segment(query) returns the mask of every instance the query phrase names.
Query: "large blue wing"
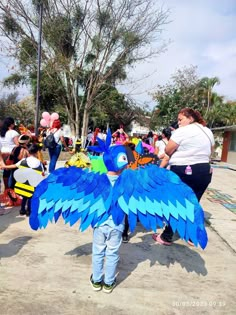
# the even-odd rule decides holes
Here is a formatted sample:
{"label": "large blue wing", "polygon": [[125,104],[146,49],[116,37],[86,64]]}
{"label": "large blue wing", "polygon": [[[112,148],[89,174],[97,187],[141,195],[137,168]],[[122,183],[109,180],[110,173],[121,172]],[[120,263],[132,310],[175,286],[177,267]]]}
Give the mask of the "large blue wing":
{"label": "large blue wing", "polygon": [[178,176],[172,172],[154,165],[148,165],[148,166],[134,170],[125,169],[116,182],[113,189],[113,195],[112,214],[114,222],[118,224],[123,220],[125,212],[127,213],[131,231],[134,230],[138,219],[146,229],[151,229],[155,231],[157,226],[163,227],[163,222],[171,226],[174,232],[177,230],[181,238],[187,241],[190,239],[197,247],[198,243],[204,249],[207,244],[207,236],[204,224],[204,213],[192,189],[182,182]]}
{"label": "large blue wing", "polygon": [[62,216],[65,222],[70,224],[71,226],[80,220],[80,229],[83,231],[90,225],[100,224],[106,220],[110,214],[110,208],[112,200],[112,187],[106,174],[99,175],[99,173],[89,172],[88,170],[75,167],[68,168],[61,168],[54,171],[44,180],[37,186],[31,201],[32,202],[31,206],[32,210],[30,217],[30,225],[32,229],[45,228],[49,221],[57,221],[60,216]]}

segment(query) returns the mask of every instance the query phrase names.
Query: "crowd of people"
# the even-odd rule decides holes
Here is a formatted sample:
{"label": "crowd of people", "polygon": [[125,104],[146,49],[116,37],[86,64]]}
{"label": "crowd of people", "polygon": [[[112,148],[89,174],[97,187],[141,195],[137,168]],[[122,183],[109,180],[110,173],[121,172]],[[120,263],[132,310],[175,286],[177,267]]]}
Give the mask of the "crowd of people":
{"label": "crowd of people", "polygon": [[[64,150],[71,151],[65,139],[61,125],[61,123],[59,119],[54,120],[49,128],[39,128],[39,136],[36,137],[33,130],[27,128],[21,124],[17,128],[14,118],[8,117],[1,121],[0,132],[0,151],[1,159],[0,161],[3,172],[4,192],[7,192],[10,199],[9,205],[14,205],[15,195],[14,190],[16,183],[14,176],[15,170],[23,165],[24,167],[31,168],[39,172],[38,163],[40,163],[40,171],[43,173],[49,173],[55,170],[56,164],[57,161],[63,146]],[[55,141],[55,146],[48,148],[49,162],[48,169],[46,166],[47,162],[43,158],[42,150],[45,150],[44,141],[49,134],[53,134],[53,138]],[[30,216],[30,198],[27,198],[27,193],[22,199],[20,213],[20,214]],[[29,159],[27,165],[24,165],[24,159]],[[31,161],[37,159],[38,162],[32,164]],[[26,209],[26,204],[28,204],[28,209]]]}
{"label": "crowd of people", "polygon": [[[133,149],[142,143],[143,154],[148,153],[156,155],[159,160],[159,167],[164,167],[177,174],[184,183],[191,187],[196,196],[199,201],[211,181],[212,175],[212,170],[210,164],[210,159],[214,144],[214,138],[210,129],[206,127],[206,123],[199,112],[190,108],[183,108],[178,114],[178,125],[170,126],[163,129],[160,137],[156,136],[150,131],[146,137],[131,139],[122,126],[112,133],[112,142],[114,146],[134,144]],[[90,280],[92,286],[95,291],[103,290],[108,293],[111,293],[116,284],[116,270],[119,259],[119,248],[122,242],[128,242],[128,220],[126,215],[123,223],[116,227],[111,216],[100,226],[95,226],[94,230],[93,239],[92,267],[93,271]],[[3,175],[5,188],[14,187],[15,181],[10,184],[9,178],[13,170],[22,166],[34,169],[43,173],[45,169],[44,163],[37,154],[40,149],[39,145],[32,144],[32,139],[30,135],[21,135],[15,129],[14,118],[8,117],[3,122],[0,133],[0,160],[1,168],[5,170]],[[50,159],[48,173],[55,171],[56,164],[63,145],[67,151],[71,151],[65,140],[61,126],[60,120],[55,120],[52,125],[46,132],[44,137],[53,134],[56,145],[52,148],[48,149]],[[153,234],[153,239],[160,244],[170,246],[172,243],[173,232],[170,226],[165,225],[163,232],[160,234]],[[89,152],[89,146],[97,146],[97,137],[105,141],[106,137],[106,132],[102,132],[98,127],[94,131],[89,130],[86,142],[85,147]],[[30,197],[23,198],[20,214],[30,215],[31,208],[30,203]],[[108,178],[113,186],[121,172],[114,168],[108,171]],[[6,165],[6,161],[10,154],[14,156],[12,165]],[[106,256],[106,266],[103,271],[104,259]],[[188,243],[192,245],[191,238]]]}

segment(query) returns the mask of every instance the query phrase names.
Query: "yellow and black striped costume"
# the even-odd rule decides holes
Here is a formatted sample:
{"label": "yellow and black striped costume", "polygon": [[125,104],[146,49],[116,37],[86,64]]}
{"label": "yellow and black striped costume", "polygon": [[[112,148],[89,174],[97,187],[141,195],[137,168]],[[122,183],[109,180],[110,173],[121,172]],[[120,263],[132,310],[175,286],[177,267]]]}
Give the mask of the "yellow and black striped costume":
{"label": "yellow and black striped costume", "polygon": [[32,181],[33,177],[36,177],[40,175],[43,175],[43,167],[40,161],[37,161],[40,163],[34,167],[28,165],[27,160],[28,158],[22,160],[18,166],[18,170],[14,171],[16,172],[17,177],[13,176],[16,178],[16,183],[14,189],[15,192],[19,195],[24,197],[31,198],[34,192],[36,184],[32,185]]}

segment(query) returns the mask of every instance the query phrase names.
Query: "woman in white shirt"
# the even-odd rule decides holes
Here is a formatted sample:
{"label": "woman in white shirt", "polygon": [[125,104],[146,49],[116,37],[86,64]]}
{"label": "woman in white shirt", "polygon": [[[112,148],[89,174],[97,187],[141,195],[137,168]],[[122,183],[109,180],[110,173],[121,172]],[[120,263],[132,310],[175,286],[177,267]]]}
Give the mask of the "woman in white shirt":
{"label": "woman in white shirt", "polygon": [[[8,117],[4,119],[1,129],[0,134],[0,139],[2,156],[4,160],[11,154],[12,150],[18,143],[19,134],[15,129],[15,122],[13,118],[12,117]],[[3,177],[5,189],[9,188],[8,185],[8,180],[10,176],[11,172],[12,171],[6,170],[4,170]]]}
{"label": "woman in white shirt", "polygon": [[165,156],[165,149],[171,136],[171,129],[169,128],[164,128],[162,132],[161,139],[161,140],[156,141],[155,146],[155,153],[161,161]]}
{"label": "woman in white shirt", "polygon": [[[166,147],[165,152],[170,158],[169,160],[170,170],[177,174],[183,182],[187,184],[194,192],[198,200],[199,201],[211,181],[212,175],[212,170],[210,164],[210,158],[214,145],[214,138],[210,129],[206,127],[206,123],[199,112],[190,108],[183,108],[178,115],[178,122],[179,128],[174,131]],[[153,237],[156,241],[164,245],[171,245],[173,233],[172,229],[167,225],[161,235],[154,234]],[[188,241],[191,245],[191,240]]]}
{"label": "woman in white shirt", "polygon": [[49,155],[50,159],[49,166],[49,173],[50,173],[55,170],[56,166],[56,163],[58,159],[62,148],[62,143],[64,146],[66,151],[69,151],[69,149],[65,141],[63,131],[61,128],[61,123],[59,119],[55,120],[54,120],[52,124],[52,127],[48,129],[47,134],[48,135],[51,133],[53,133],[56,144],[57,145],[53,148],[48,148]]}

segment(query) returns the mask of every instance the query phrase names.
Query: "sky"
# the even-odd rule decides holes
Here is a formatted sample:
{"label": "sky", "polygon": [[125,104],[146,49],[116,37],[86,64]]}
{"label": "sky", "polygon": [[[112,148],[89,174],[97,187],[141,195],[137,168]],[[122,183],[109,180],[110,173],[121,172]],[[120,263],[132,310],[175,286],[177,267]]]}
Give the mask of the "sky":
{"label": "sky", "polygon": [[200,77],[212,77],[217,76],[220,80],[220,84],[213,89],[228,100],[236,100],[236,14],[236,0],[166,0],[157,2],[170,10],[169,18],[170,23],[164,26],[162,34],[162,39],[171,41],[166,51],[148,63],[136,66],[134,70],[135,78],[140,73],[140,77],[151,75],[146,79],[140,81],[136,91],[130,86],[130,91],[133,97],[141,103],[144,102],[150,105],[154,103],[148,92],[154,92],[157,85],[164,85],[169,81],[171,76],[178,69],[192,65],[197,66],[197,72]]}
{"label": "sky", "polygon": [[[171,76],[178,69],[192,65],[197,66],[197,72],[200,77],[219,77],[221,83],[213,89],[228,100],[236,100],[236,29],[235,25],[236,17],[236,0],[159,0],[156,4],[170,10],[169,19],[169,23],[163,27],[162,39],[166,41],[170,41],[165,52],[147,62],[137,65],[134,69],[129,71],[129,76],[138,80],[136,83],[136,90],[131,84],[125,84],[119,89],[128,94],[140,104],[146,104],[152,107],[156,104],[152,99],[150,93],[155,91],[156,86],[160,84],[163,85],[167,83]],[[11,70],[7,61],[0,56],[0,80],[9,74]],[[30,93],[27,88],[20,88],[20,96],[26,96]],[[5,89],[1,89],[0,95],[8,91]]]}

